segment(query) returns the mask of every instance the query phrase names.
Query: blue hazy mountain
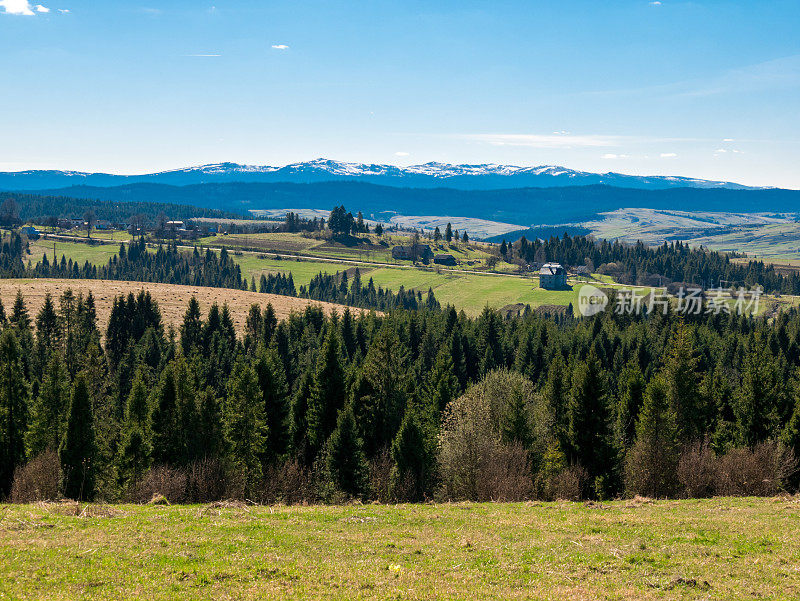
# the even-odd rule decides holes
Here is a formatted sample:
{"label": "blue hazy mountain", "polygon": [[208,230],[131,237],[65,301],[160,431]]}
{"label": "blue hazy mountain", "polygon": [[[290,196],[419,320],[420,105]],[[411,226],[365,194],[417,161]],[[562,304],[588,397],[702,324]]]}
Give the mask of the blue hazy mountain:
{"label": "blue hazy mountain", "polygon": [[367,216],[383,217],[396,213],[407,215],[430,215],[471,217],[517,224],[523,229],[533,225],[573,223],[592,219],[599,213],[626,207],[636,207],[690,211],[752,212],[800,212],[800,191],[778,189],[676,188],[653,190],[598,185],[477,190],[462,190],[450,188],[404,188],[349,181],[312,183],[260,183],[222,182],[180,186],[152,183],[133,183],[114,187],[80,186],[34,191],[38,194],[122,202],[153,202],[191,205],[242,214],[254,209],[318,208],[329,209],[341,204],[354,211],[360,210]]}
{"label": "blue hazy mountain", "polygon": [[599,185],[648,190],[683,188],[716,189],[754,189],[740,184],[674,176],[639,176],[614,173],[592,173],[555,166],[524,167],[492,164],[472,165],[452,165],[440,163],[429,163],[406,167],[388,165],[349,163],[323,159],[291,164],[281,167],[246,165],[231,163],[220,163],[138,175],[121,175],[72,171],[34,170],[15,172],[0,172],[0,190],[36,190],[80,186],[108,187],[139,183],[164,184],[179,186],[208,183],[289,183],[302,184],[339,181],[358,182],[394,187],[426,189],[443,187],[460,190],[488,190],[535,187],[540,188]]}

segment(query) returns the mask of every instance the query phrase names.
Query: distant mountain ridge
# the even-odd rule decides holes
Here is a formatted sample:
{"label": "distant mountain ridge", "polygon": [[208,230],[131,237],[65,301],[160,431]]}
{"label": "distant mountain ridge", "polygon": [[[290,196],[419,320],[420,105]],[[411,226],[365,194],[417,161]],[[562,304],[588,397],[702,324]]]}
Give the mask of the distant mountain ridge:
{"label": "distant mountain ridge", "polygon": [[179,186],[214,183],[287,183],[304,184],[337,181],[361,182],[393,187],[430,189],[443,187],[460,190],[492,190],[535,187],[541,188],[601,185],[648,190],[684,188],[753,190],[760,189],[735,183],[676,176],[640,176],[615,173],[594,173],[574,170],[558,166],[517,166],[494,164],[456,165],[433,162],[405,167],[383,164],[350,163],[321,158],[280,167],[224,163],[210,164],[139,175],[122,175],[73,171],[33,170],[14,172],[0,172],[0,190],[36,190],[83,186],[107,187],[141,183],[164,184]]}
{"label": "distant mountain ridge", "polygon": [[800,191],[776,189],[747,190],[682,188],[649,190],[598,185],[480,190],[461,190],[450,188],[406,188],[378,185],[357,181],[302,183],[257,183],[223,182],[181,186],[149,183],[134,183],[112,187],[77,186],[37,191],[42,194],[122,202],[158,202],[191,205],[242,214],[255,209],[315,208],[328,210],[342,203],[349,209],[363,211],[366,218],[395,215],[447,215],[469,217],[520,225],[520,229],[535,226],[583,222],[593,219],[599,214],[625,207],[638,207],[687,211],[758,212],[800,213]]}

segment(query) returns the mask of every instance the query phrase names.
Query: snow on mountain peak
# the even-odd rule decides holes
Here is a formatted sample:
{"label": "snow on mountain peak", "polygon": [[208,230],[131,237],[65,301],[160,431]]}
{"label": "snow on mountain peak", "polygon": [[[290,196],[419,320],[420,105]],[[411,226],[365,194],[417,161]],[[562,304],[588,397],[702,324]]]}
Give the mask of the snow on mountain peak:
{"label": "snow on mountain peak", "polygon": [[[552,187],[602,184],[611,186],[644,189],[661,189],[683,187],[744,189],[749,187],[733,183],[678,176],[644,176],[578,171],[555,165],[519,166],[493,163],[473,164],[449,164],[435,161],[407,166],[346,162],[323,158],[293,163],[282,166],[257,165],[228,162],[213,163],[147,174],[126,176],[98,173],[32,171],[2,174],[8,182],[4,187],[33,189],[77,184],[112,185],[116,183],[157,182],[178,185],[214,182],[261,182],[304,183],[349,180],[389,186],[414,187],[449,187],[468,190],[532,187]],[[31,182],[23,185],[23,180]]]}

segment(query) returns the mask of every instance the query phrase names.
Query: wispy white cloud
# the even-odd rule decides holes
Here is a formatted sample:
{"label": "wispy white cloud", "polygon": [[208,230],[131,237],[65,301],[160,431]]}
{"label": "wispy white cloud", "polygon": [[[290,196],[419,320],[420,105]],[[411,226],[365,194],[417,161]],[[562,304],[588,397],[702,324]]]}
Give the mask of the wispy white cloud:
{"label": "wispy white cloud", "polygon": [[742,151],[738,149],[733,149],[717,148],[713,153],[714,157],[719,156],[725,154],[742,154]]}
{"label": "wispy white cloud", "polygon": [[59,12],[63,14],[69,13],[71,11],[68,9],[58,9]]}
{"label": "wispy white cloud", "polygon": [[410,153],[402,151],[394,152],[395,156],[401,157],[405,157],[410,156]]}
{"label": "wispy white cloud", "polygon": [[601,156],[602,160],[603,159],[611,160],[618,159],[630,158],[630,155],[625,154],[607,153]]}
{"label": "wispy white cloud", "polygon": [[672,152],[669,152],[665,153],[661,153],[660,156],[662,158],[674,158],[678,156],[677,153]]}
{"label": "wispy white cloud", "polygon": [[289,48],[289,46],[284,44],[277,44],[270,46],[273,48],[271,49],[282,50],[288,50]]}
{"label": "wispy white cloud", "polygon": [[41,13],[49,13],[50,9],[40,4],[34,7],[34,11]]}
{"label": "wispy white cloud", "polygon": [[655,0],[649,3],[652,6],[661,6],[662,4],[662,2],[658,0]]}

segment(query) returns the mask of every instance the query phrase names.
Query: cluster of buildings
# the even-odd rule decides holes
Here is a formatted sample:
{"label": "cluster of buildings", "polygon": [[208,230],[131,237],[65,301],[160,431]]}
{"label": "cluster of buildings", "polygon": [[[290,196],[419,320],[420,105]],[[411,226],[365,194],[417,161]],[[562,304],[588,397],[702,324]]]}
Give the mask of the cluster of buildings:
{"label": "cluster of buildings", "polygon": [[415,244],[410,245],[400,245],[392,247],[392,258],[400,260],[420,260],[426,263],[433,261],[434,264],[453,266],[457,265],[457,261],[453,255],[443,253],[435,254],[432,250],[429,245]]}
{"label": "cluster of buildings", "polygon": [[[429,245],[417,244],[397,245],[392,248],[392,258],[399,260],[421,261],[426,264],[432,262],[436,264],[448,266],[457,266],[457,260],[453,255],[441,253],[435,254]],[[549,290],[561,290],[568,289],[566,269],[559,263],[549,262],[538,267],[540,287]]]}

